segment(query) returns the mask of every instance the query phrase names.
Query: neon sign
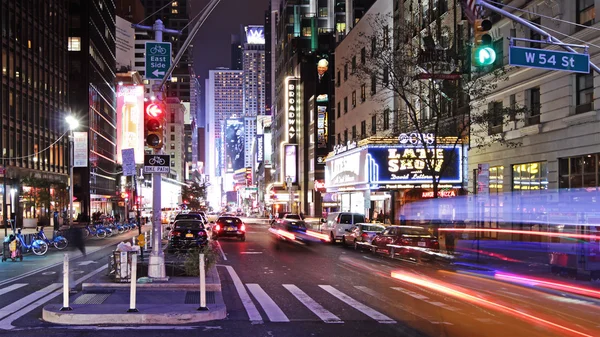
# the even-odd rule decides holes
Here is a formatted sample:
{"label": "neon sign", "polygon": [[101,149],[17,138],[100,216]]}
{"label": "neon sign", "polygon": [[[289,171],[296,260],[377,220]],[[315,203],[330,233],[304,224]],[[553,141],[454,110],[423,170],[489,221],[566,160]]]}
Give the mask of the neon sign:
{"label": "neon sign", "polygon": [[298,80],[294,78],[287,78],[286,91],[286,96],[287,100],[286,103],[287,123],[288,143],[293,144],[297,143],[296,131],[297,93]]}

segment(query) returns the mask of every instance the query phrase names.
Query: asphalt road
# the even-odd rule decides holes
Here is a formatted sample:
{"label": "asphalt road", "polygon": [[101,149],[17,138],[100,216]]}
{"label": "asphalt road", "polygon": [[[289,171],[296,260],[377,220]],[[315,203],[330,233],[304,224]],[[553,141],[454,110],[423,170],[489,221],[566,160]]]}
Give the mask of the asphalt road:
{"label": "asphalt road", "polygon": [[[247,241],[221,238],[219,242],[223,255],[218,267],[229,317],[224,320],[188,326],[76,327],[62,327],[40,322],[42,303],[38,300],[41,289],[48,291],[61,284],[58,277],[61,267],[51,265],[62,258],[60,254],[49,255],[41,262],[27,256],[23,263],[0,264],[0,330],[13,325],[12,335],[24,336],[44,334],[66,336],[114,336],[115,331],[127,330],[127,335],[136,336],[208,335],[213,336],[467,336],[600,336],[600,303],[594,300],[557,293],[550,293],[479,276],[448,271],[429,264],[415,264],[328,244],[305,246],[282,244],[277,247],[268,231],[268,222],[248,219]],[[74,260],[82,278],[95,272],[101,272],[107,255],[114,247],[108,247]],[[120,241],[123,237],[90,243],[89,249]],[[35,271],[25,278],[13,279],[20,267]],[[47,300],[60,304],[60,296]],[[36,272],[42,265],[51,267]],[[31,260],[32,267],[24,263]]]}

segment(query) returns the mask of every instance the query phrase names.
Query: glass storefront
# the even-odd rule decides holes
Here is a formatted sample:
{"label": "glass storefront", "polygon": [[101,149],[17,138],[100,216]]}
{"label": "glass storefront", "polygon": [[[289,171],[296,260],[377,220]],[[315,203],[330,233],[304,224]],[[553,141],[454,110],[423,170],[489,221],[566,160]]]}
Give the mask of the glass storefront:
{"label": "glass storefront", "polygon": [[559,159],[559,188],[562,189],[583,188],[598,187],[599,178],[598,165],[600,158],[600,154],[590,154],[588,155]]}
{"label": "glass storefront", "polygon": [[[540,231],[546,222],[547,225],[547,210],[544,205],[546,204],[546,196],[542,196],[539,192],[548,189],[548,177],[547,162],[533,162],[529,163],[517,164],[512,166],[513,210],[516,219],[520,219],[522,221],[511,222],[512,229]],[[512,237],[513,240],[526,241],[540,241],[541,237],[537,235],[520,234]]]}
{"label": "glass storefront", "polygon": [[533,162],[529,163],[517,164],[512,166],[513,183],[512,184],[513,191],[523,191],[546,190],[548,187],[548,181],[547,162]]}

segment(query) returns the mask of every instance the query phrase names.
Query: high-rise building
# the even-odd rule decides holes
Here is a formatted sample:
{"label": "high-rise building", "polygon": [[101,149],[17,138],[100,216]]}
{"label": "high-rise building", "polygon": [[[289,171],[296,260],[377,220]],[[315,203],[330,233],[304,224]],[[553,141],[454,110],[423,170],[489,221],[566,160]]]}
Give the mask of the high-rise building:
{"label": "high-rise building", "polygon": [[243,55],[241,37],[243,35],[235,34],[231,34],[231,68],[229,69],[236,70],[243,70]]}
{"label": "high-rise building", "polygon": [[[0,21],[2,32],[0,48],[2,69],[0,105],[1,116],[0,121],[1,135],[0,139],[1,157],[7,183],[4,203],[8,209],[0,209],[3,220],[10,218],[15,220],[18,225],[37,225],[37,218],[47,218],[49,211],[61,211],[68,207],[68,198],[66,190],[68,175],[68,140],[65,133],[68,129],[65,119],[68,113],[68,82],[69,62],[67,49],[82,49],[81,36],[68,37],[68,3],[62,0],[34,1],[2,0],[0,4]],[[41,204],[30,208],[24,197],[32,187],[41,183],[51,185],[55,200],[47,211]]]}
{"label": "high-rise building", "polygon": [[[166,28],[183,31],[181,35],[163,34],[163,42],[172,42],[172,48],[173,56],[177,55],[188,36],[191,27],[189,26],[192,0],[180,0],[176,1],[164,0],[141,0],[147,13],[156,13],[148,18],[143,24],[148,25],[153,25],[156,19],[161,19]],[[190,45],[175,68],[172,75],[171,81],[167,82],[167,97],[177,97],[184,102],[190,102],[190,69],[193,63],[193,57],[192,55],[193,45]],[[136,54],[141,52],[136,47]],[[154,39],[153,34],[149,35]]]}
{"label": "high-rise building", "polygon": [[264,26],[245,26],[244,30],[242,50],[242,56],[244,83],[244,116],[254,116],[265,115],[265,50]]}
{"label": "high-rise building", "polygon": [[170,163],[171,167],[169,177],[180,182],[183,182],[185,178],[185,146],[184,123],[186,109],[184,105],[177,97],[166,97],[166,118],[167,120],[165,133],[166,137],[164,152],[170,155]]}
{"label": "high-rise building", "polygon": [[96,212],[111,213],[115,207],[114,199],[116,188],[116,106],[115,81],[116,77],[115,40],[115,3],[111,1],[90,2],[86,0],[69,0],[69,58],[69,102],[73,113],[79,118],[80,124],[79,130],[88,132],[88,145],[89,161],[87,167],[76,167],[74,171],[74,193],[76,200],[76,212],[86,216]]}

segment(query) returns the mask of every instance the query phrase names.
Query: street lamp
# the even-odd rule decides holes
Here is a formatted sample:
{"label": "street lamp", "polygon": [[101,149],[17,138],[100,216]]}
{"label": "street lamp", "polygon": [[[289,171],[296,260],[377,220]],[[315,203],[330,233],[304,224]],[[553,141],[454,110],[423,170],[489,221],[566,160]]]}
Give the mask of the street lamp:
{"label": "street lamp", "polygon": [[69,222],[70,226],[72,222],[73,212],[73,178],[74,154],[74,141],[73,130],[79,126],[79,122],[74,116],[70,115],[66,117],[66,121],[69,127],[69,178],[69,218],[68,216]]}
{"label": "street lamp", "polygon": [[288,211],[291,212],[292,212],[293,200],[294,198],[292,188],[292,177],[290,176],[286,176],[287,190],[288,188],[289,198],[289,207]]}

